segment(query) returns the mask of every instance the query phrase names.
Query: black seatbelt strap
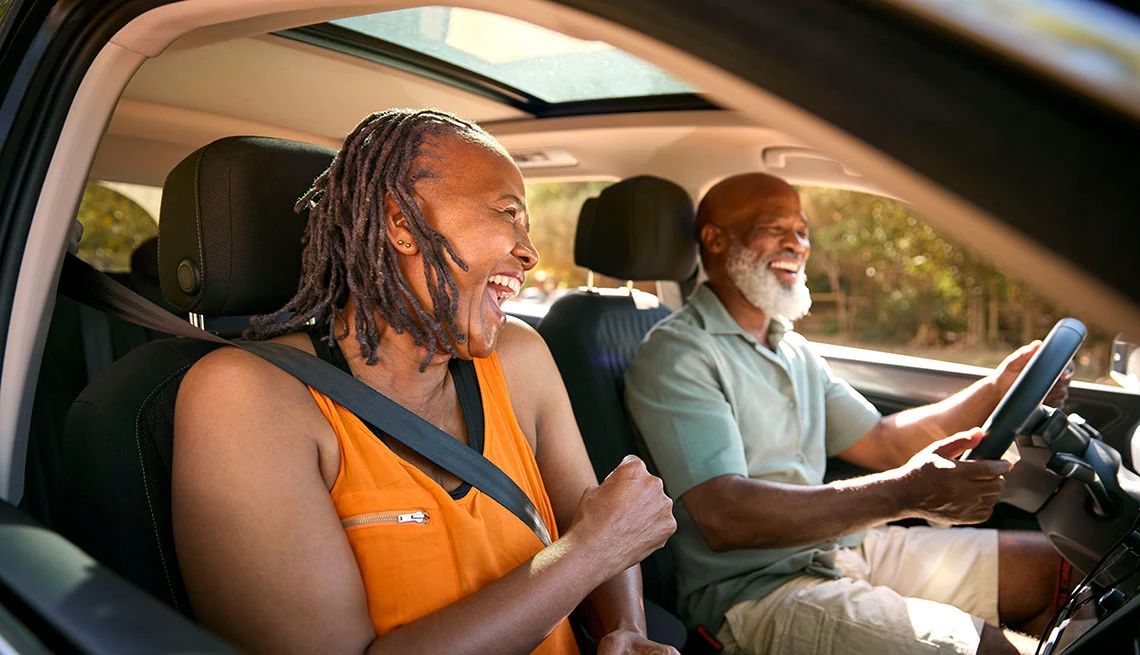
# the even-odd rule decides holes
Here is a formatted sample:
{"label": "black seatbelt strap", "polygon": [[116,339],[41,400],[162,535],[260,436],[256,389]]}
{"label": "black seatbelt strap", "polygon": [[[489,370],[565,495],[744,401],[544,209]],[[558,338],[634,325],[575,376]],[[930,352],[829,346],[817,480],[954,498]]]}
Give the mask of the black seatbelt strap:
{"label": "black seatbelt strap", "polygon": [[169,334],[236,347],[261,357],[319,391],[358,416],[363,421],[381,430],[395,440],[489,496],[524,522],[545,546],[551,543],[548,529],[533,502],[511,478],[483,456],[376,390],[319,358],[297,349],[277,343],[231,341],[192,326],[68,253],[65,257],[59,288],[60,292],[76,301],[131,323]]}

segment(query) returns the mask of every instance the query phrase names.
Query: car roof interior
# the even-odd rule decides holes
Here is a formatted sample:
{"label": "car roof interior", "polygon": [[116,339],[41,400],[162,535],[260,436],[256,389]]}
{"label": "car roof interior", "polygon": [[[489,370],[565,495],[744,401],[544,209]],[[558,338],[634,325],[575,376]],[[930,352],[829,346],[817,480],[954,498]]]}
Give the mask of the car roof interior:
{"label": "car roof interior", "polygon": [[695,196],[727,173],[764,167],[796,182],[884,192],[864,177],[785,133],[730,110],[722,110],[695,93],[683,99],[690,109],[675,110],[676,96],[642,98],[642,102],[578,104],[556,118],[538,118],[509,97],[492,97],[462,86],[463,79],[434,80],[402,69],[396,60],[385,62],[298,40],[304,28],[277,29],[282,23],[267,17],[243,22],[238,36],[233,26],[201,28],[187,34],[141,66],[124,90],[97,151],[91,178],[159,186],[172,166],[193,150],[225,135],[250,134],[280,137],[335,147],[362,117],[385,107],[437,107],[476,121],[488,128],[522,162],[553,150],[569,154],[568,165],[523,166],[527,179],[616,179],[651,173],[677,181]]}

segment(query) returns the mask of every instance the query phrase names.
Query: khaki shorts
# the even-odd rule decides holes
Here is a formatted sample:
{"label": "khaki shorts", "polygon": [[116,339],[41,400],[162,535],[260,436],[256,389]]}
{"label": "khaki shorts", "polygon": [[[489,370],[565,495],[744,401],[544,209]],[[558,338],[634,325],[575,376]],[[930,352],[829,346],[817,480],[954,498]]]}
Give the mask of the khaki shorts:
{"label": "khaki shorts", "polygon": [[725,653],[882,655],[898,653],[976,653],[983,624],[998,625],[997,607],[998,567],[998,541],[996,531],[964,528],[948,529],[888,527],[869,531],[861,547],[841,550],[837,556],[837,566],[847,577],[834,580],[812,576],[797,577],[763,598],[739,603],[730,608],[717,638],[725,644]]}

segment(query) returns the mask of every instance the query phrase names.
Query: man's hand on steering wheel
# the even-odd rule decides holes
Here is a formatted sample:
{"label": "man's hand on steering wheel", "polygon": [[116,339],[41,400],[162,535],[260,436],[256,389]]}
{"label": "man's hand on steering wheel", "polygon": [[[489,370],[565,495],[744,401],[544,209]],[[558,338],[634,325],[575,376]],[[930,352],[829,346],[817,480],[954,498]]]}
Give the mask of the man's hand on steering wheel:
{"label": "man's hand on steering wheel", "polygon": [[1004,486],[1004,476],[1012,466],[1004,460],[965,461],[957,459],[962,453],[978,444],[983,435],[980,429],[974,428],[934,442],[916,454],[902,467],[893,471],[902,485],[903,516],[927,519],[941,523],[960,524],[979,523],[989,518]]}
{"label": "man's hand on steering wheel", "polygon": [[[1035,352],[1040,348],[1042,341],[1036,340],[1019,348],[1005,358],[997,368],[992,376],[992,383],[995,390],[995,397],[999,399],[1005,395],[1014,381],[1024,368]],[[1044,399],[1043,404],[1056,408],[1063,408],[1068,396],[1070,383],[1074,372],[1074,363],[1070,361]]]}

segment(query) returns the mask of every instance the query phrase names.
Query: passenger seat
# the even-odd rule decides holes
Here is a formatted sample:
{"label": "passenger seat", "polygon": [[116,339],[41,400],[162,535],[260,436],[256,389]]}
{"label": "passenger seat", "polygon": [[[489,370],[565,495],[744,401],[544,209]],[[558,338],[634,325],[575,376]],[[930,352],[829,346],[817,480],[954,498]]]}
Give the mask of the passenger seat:
{"label": "passenger seat", "polygon": [[[25,466],[26,473],[25,492],[20,506],[45,526],[52,527],[56,524],[52,495],[58,481],[63,436],[68,410],[84,388],[97,379],[112,363],[146,342],[169,336],[119,320],[58,294],[49,326],[34,398],[30,437]],[[106,273],[112,278],[177,314],[177,309],[165,301],[158,290],[157,253],[157,237],[138,246],[132,254],[130,273]],[[76,221],[75,237],[70,249],[74,254],[83,227]]]}
{"label": "passenger seat", "polygon": [[[170,503],[174,404],[183,374],[199,359],[218,345],[179,337],[147,342],[117,361],[81,393],[69,412],[61,449],[55,529],[106,566],[185,615],[192,615],[174,550]],[[204,318],[243,316],[271,311],[285,304],[298,286],[305,216],[293,213],[294,201],[332,161],[335,151],[317,146],[259,137],[228,137],[192,152],[168,177],[164,186],[160,235],[162,249],[157,266],[164,304],[176,306],[182,315],[192,312]]]}

